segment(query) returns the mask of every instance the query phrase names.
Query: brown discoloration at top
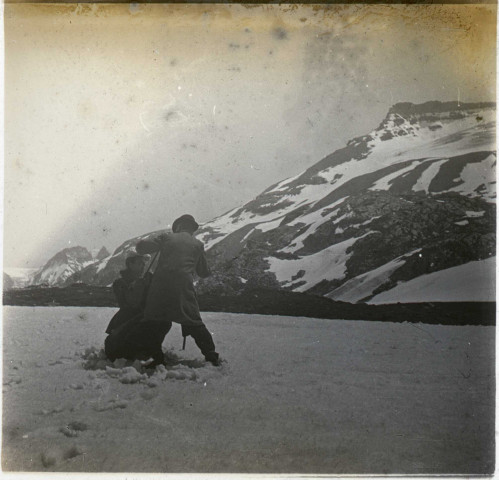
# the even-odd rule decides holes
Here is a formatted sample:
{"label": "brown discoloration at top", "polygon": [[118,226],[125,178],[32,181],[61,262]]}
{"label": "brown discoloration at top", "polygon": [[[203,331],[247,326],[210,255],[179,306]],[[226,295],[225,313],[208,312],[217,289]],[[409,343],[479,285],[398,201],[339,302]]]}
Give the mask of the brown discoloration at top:
{"label": "brown discoloration at top", "polygon": [[[14,15],[28,18],[48,15],[53,16],[120,17],[160,19],[174,25],[185,25],[197,20],[219,23],[222,29],[228,21],[233,29],[240,21],[255,26],[282,22],[289,28],[303,28],[305,23],[310,22],[318,26],[319,21],[325,29],[336,23],[347,20],[346,25],[354,25],[369,19],[377,29],[380,23],[388,22],[387,26],[395,21],[413,25],[417,23],[420,28],[437,30],[443,27],[470,30],[474,24],[479,25],[483,21],[489,23],[494,21],[495,5],[456,5],[436,4],[426,5],[390,4],[377,5],[373,4],[353,4],[303,5],[289,4],[283,5],[247,4],[148,4],[140,3],[136,4],[62,3],[19,3],[6,1],[5,14],[7,20]],[[285,28],[281,25],[273,28]]]}

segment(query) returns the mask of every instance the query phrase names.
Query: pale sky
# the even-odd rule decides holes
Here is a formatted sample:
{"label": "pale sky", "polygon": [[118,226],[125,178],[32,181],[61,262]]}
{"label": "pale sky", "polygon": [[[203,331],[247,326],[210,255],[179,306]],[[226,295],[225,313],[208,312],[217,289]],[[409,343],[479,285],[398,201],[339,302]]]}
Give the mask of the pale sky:
{"label": "pale sky", "polygon": [[302,171],[358,135],[365,134],[378,125],[392,104],[403,101],[419,103],[431,100],[495,101],[495,5],[290,6],[262,5],[251,8],[238,5],[60,5],[9,5],[5,6],[5,176],[4,265],[11,267],[39,266],[64,247],[79,245],[92,249],[104,245],[111,251],[128,238],[168,226],[180,214],[191,213],[202,223],[248,201],[270,185]]}

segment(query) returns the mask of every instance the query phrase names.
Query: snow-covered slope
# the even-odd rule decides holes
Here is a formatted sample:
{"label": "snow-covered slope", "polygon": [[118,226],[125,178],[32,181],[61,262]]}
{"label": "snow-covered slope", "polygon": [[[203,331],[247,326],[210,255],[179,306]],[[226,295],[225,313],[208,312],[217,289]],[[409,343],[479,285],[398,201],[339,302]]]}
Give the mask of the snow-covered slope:
{"label": "snow-covered slope", "polygon": [[55,255],[39,270],[35,273],[31,282],[33,285],[44,284],[55,286],[63,285],[67,279],[81,271],[81,270],[94,262],[92,255],[86,248],[79,246],[64,249]]}
{"label": "snow-covered slope", "polygon": [[[375,296],[368,302],[373,304],[404,303],[415,303],[428,301],[443,302],[488,301],[495,301],[496,293],[495,271],[496,267],[496,257],[484,260],[471,262],[455,267],[420,276],[409,281],[400,283],[392,289]],[[445,289],[441,289],[441,285],[445,285]],[[339,298],[348,301],[352,301],[345,298]]]}
{"label": "snow-covered slope", "polygon": [[[495,252],[495,162],[495,104],[466,104],[430,102],[421,105],[395,104],[378,127],[368,135],[357,138],[297,176],[274,185],[244,206],[233,210],[204,225],[198,236],[205,243],[215,269],[223,273],[213,281],[232,290],[260,284],[341,298],[343,284],[368,281],[373,289],[364,288],[365,300],[404,281],[429,273],[493,256]],[[212,279],[203,284],[209,289]]]}
{"label": "snow-covered slope", "polygon": [[166,474],[199,472],[210,473],[388,474],[491,474],[494,468],[494,327],[425,325],[218,313],[205,314],[204,319],[213,335],[219,352],[229,362],[220,369],[206,364],[191,338],[185,351],[180,350],[183,338],[177,324],[167,336],[163,347],[180,357],[179,363],[166,369],[159,369],[150,376],[119,360],[114,364],[99,358],[105,335],[103,331],[116,309],[98,308],[9,307],[4,309],[3,428],[2,471],[156,472]]}

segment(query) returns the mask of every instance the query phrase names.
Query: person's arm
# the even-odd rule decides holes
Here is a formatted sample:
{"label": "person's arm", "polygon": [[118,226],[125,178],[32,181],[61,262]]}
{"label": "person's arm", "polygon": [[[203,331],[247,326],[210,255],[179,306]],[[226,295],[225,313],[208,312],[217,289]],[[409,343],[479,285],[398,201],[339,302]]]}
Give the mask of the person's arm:
{"label": "person's arm", "polygon": [[165,243],[168,239],[169,235],[167,234],[161,234],[151,240],[143,240],[137,243],[135,248],[136,252],[140,255],[144,255],[153,253],[161,250]]}
{"label": "person's arm", "polygon": [[200,245],[201,250],[201,254],[198,260],[196,267],[196,272],[201,278],[205,278],[211,275],[211,272],[208,266],[205,253],[204,250],[204,245]]}
{"label": "person's arm", "polygon": [[140,255],[144,255],[149,254],[156,252],[160,249],[160,243],[156,241],[152,240],[143,240],[139,242],[138,242],[135,248],[136,252]]}
{"label": "person's arm", "polygon": [[117,300],[120,309],[121,308],[127,308],[126,291],[127,287],[122,280],[118,279],[113,282],[112,289],[113,287],[113,292]]}

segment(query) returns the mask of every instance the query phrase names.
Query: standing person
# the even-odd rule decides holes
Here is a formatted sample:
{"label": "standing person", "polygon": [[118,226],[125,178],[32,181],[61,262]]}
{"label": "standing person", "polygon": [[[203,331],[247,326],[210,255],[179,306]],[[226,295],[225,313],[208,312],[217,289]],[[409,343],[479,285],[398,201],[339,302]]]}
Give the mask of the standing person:
{"label": "standing person", "polygon": [[209,276],[210,272],[206,260],[203,243],[193,237],[194,232],[198,229],[199,225],[191,215],[183,215],[174,221],[172,228],[173,233],[161,235],[153,240],[146,240],[139,242],[136,246],[136,250],[140,255],[160,251],[157,267],[148,292],[144,314],[144,329],[147,333],[153,352],[153,366],[164,362],[164,358],[161,345],[173,322],[181,324],[183,336],[191,335],[200,349],[206,360],[217,366],[220,365],[219,354],[215,351],[215,347],[212,337],[201,318],[196,294],[193,283],[194,273],[203,278]]}

